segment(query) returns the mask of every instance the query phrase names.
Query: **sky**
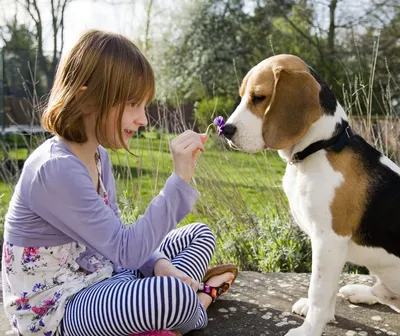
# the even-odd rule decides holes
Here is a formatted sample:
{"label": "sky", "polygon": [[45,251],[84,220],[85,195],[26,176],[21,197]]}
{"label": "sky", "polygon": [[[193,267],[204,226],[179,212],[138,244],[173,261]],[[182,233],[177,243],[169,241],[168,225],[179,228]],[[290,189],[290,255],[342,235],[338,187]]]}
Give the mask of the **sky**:
{"label": "sky", "polygon": [[[136,42],[144,36],[146,17],[146,5],[149,0],[72,0],[68,6],[65,15],[65,35],[64,54],[69,49],[84,31],[90,28],[96,28],[124,34]],[[170,23],[181,19],[181,15],[187,6],[192,6],[200,0],[153,0],[154,5],[152,16],[151,32],[153,36],[163,29],[173,34]],[[348,16],[357,17],[365,10],[366,6],[371,0],[344,0],[339,2],[337,24],[348,20]],[[20,23],[30,21],[25,11],[15,5],[26,0],[0,0],[0,25],[18,13],[17,17]],[[49,6],[50,0],[37,0],[43,16],[44,28],[44,50],[50,55],[52,48],[52,35]],[[324,26],[328,24],[329,9],[327,0],[315,0],[315,4],[320,4],[317,10],[320,23]],[[250,12],[252,0],[247,0],[247,6]]]}
{"label": "sky", "polygon": [[[65,16],[65,49],[69,49],[72,45],[86,29],[93,28],[102,29],[127,35],[132,38],[137,38],[142,34],[145,21],[144,1],[136,1],[136,3],[125,5],[113,5],[102,2],[95,2],[88,0],[77,0],[70,3]],[[126,0],[121,0],[125,2]]]}
{"label": "sky", "polygon": [[[73,0],[66,8],[65,16],[64,52],[69,49],[84,31],[91,28],[96,28],[123,34],[135,40],[143,36],[146,19],[145,3],[149,0]],[[24,10],[17,8],[16,1],[6,0],[0,0],[0,24],[11,18],[17,13],[18,22],[29,22],[30,20]],[[37,0],[41,10],[44,29],[44,50],[50,53],[52,48],[52,39],[51,20],[49,8],[49,0]],[[169,16],[168,11],[175,10],[177,1],[171,0],[154,0],[155,5],[153,14],[154,18],[153,27],[157,24],[162,24]],[[117,5],[110,4],[110,1],[114,1]],[[13,1],[14,5],[10,6]]]}

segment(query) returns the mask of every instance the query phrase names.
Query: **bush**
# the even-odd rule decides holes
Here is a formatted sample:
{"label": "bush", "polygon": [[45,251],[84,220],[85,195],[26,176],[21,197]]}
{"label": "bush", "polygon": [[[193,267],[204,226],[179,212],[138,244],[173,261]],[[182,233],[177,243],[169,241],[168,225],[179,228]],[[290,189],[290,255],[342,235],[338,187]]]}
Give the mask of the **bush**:
{"label": "bush", "polygon": [[235,105],[235,101],[231,98],[219,97],[218,96],[210,99],[204,99],[200,101],[195,103],[195,115],[196,121],[200,129],[205,129],[213,122],[214,118],[218,116],[222,116],[226,120],[232,112]]}
{"label": "bush", "polygon": [[228,211],[223,215],[213,228],[217,238],[216,263],[232,262],[239,266],[241,270],[249,270],[263,272],[311,272],[311,245],[308,238],[293,221],[288,212],[276,212],[272,206],[267,208],[265,212],[257,213],[248,213],[241,219],[237,218],[232,212]]}

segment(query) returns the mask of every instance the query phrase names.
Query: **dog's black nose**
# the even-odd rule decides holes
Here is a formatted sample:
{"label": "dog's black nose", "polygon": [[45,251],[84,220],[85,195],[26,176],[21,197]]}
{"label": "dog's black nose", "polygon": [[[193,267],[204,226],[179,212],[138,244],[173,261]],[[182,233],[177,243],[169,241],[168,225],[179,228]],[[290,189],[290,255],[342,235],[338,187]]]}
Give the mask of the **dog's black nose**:
{"label": "dog's black nose", "polygon": [[231,140],[236,130],[236,127],[232,124],[226,124],[223,129],[223,134],[227,139]]}

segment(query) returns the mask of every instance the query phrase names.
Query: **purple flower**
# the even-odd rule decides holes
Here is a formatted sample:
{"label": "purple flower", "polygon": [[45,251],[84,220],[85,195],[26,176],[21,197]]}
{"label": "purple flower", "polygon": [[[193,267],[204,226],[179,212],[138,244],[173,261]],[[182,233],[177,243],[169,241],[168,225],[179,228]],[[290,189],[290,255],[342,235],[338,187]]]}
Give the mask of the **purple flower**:
{"label": "purple flower", "polygon": [[40,290],[45,288],[45,284],[43,283],[36,283],[33,288],[32,291],[35,292],[39,291]]}
{"label": "purple flower", "polygon": [[39,253],[38,255],[39,249],[39,247],[26,247],[24,249],[22,257],[23,257],[25,265],[27,263],[28,263],[37,261],[40,257]]}
{"label": "purple flower", "polygon": [[17,307],[16,310],[29,310],[31,307],[29,303],[29,299],[27,297],[28,292],[23,292],[21,297],[15,300],[15,303]]}
{"label": "purple flower", "polygon": [[37,326],[33,325],[30,326],[30,331],[33,333],[35,333],[39,331],[39,328]]}
{"label": "purple flower", "polygon": [[53,336],[52,331],[48,331],[50,332],[44,332],[44,336],[52,336],[52,334]]}
{"label": "purple flower", "polygon": [[218,131],[218,135],[221,136],[223,134],[223,130],[225,126],[225,122],[222,116],[218,116],[218,117],[214,119],[214,123],[218,128],[217,127]]}

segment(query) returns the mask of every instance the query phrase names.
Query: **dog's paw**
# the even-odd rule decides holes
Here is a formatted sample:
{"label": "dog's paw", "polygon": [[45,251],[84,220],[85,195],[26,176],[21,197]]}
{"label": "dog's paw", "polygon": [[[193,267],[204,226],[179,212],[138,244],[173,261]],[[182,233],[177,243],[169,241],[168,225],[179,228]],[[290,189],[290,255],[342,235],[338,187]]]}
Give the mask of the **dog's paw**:
{"label": "dog's paw", "polygon": [[395,311],[395,312],[400,313],[400,296],[395,294],[391,291],[384,285],[381,283],[379,283],[372,287],[372,294],[376,296],[380,303],[387,305]]}
{"label": "dog's paw", "polygon": [[[309,299],[307,298],[301,298],[293,305],[292,310],[293,313],[299,315],[306,317],[308,313],[309,309]],[[336,320],[335,318],[334,307],[327,320],[327,323],[335,322]],[[327,312],[331,310],[326,310]]]}
{"label": "dog's paw", "polygon": [[358,284],[354,284],[350,285],[343,286],[339,291],[339,296],[349,300],[352,303],[358,304],[359,303],[363,303],[371,305],[378,303],[378,298],[374,295],[372,291],[372,287],[364,285]]}
{"label": "dog's paw", "polygon": [[300,315],[306,317],[309,309],[308,298],[301,298],[294,304],[292,308],[292,312],[298,315]]}

